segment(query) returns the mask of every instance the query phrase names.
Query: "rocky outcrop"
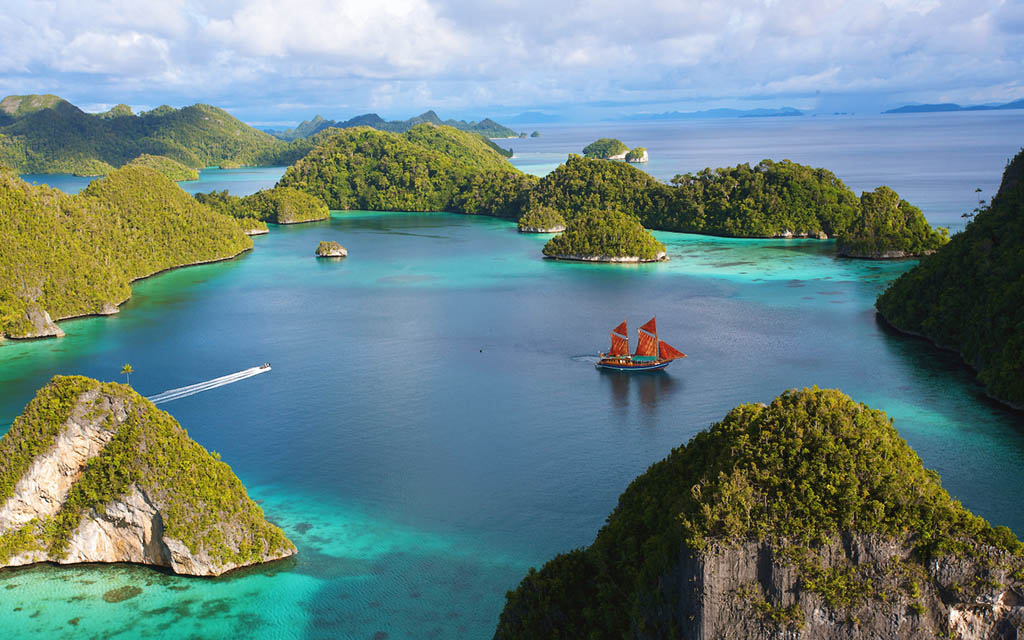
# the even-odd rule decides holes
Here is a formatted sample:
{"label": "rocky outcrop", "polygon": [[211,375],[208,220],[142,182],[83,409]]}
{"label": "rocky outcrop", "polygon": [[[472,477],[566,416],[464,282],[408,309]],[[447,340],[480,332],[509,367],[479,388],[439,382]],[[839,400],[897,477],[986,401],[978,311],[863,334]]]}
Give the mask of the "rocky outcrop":
{"label": "rocky outcrop", "polygon": [[661,262],[669,260],[666,251],[659,251],[654,258],[649,259],[636,256],[617,256],[595,255],[546,255],[545,257],[549,259],[590,262],[613,263],[640,263]]}
{"label": "rocky outcrop", "polygon": [[815,231],[794,233],[793,231],[787,229],[773,236],[776,238],[783,238],[787,239],[794,238],[814,238],[822,240],[826,240],[830,237],[823,231]]}
{"label": "rocky outcrop", "polygon": [[743,404],[631,482],[591,546],[559,555],[538,571],[531,569],[515,591],[509,591],[495,639],[615,637],[641,639],[716,640],[722,638],[773,640],[928,640],[939,637],[966,640],[1018,640],[1024,618],[1024,546],[1006,527],[994,527],[968,512],[942,489],[937,474],[925,469],[885,416],[833,390],[788,391],[768,405]]}
{"label": "rocky outcrop", "polygon": [[342,258],[347,256],[347,249],[335,241],[327,241],[325,242],[320,242],[315,252],[315,255],[320,258]]}
{"label": "rocky outcrop", "polygon": [[564,224],[546,228],[544,227],[536,227],[524,225],[518,227],[518,231],[524,233],[560,233],[565,231],[566,227]]}
{"label": "rocky outcrop", "polygon": [[628,163],[645,163],[649,162],[649,155],[647,150],[643,148],[638,148],[632,150],[623,157]]}
{"label": "rocky outcrop", "polygon": [[894,250],[890,249],[884,250],[862,251],[848,245],[841,244],[837,246],[837,255],[841,257],[875,260],[914,258],[920,257],[923,255],[931,255],[936,252],[933,250],[927,250],[919,254],[917,253],[900,250]]}
{"label": "rocky outcrop", "polygon": [[249,236],[263,235],[269,233],[269,229],[265,228],[255,228],[251,229],[243,229],[244,233]]}
{"label": "rocky outcrop", "polygon": [[243,566],[291,556],[296,549],[279,528],[268,523],[229,468],[191,440],[174,420],[127,387],[76,377],[57,377],[37,395],[0,442],[0,566],[16,566],[46,561],[64,564],[91,562],[127,562],[162,566],[182,574],[212,576]]}
{"label": "rocky outcrop", "polygon": [[51,318],[47,311],[38,307],[34,307],[27,310],[25,314],[31,327],[28,331],[20,334],[7,336],[16,339],[30,339],[48,337],[64,337],[66,334]]}

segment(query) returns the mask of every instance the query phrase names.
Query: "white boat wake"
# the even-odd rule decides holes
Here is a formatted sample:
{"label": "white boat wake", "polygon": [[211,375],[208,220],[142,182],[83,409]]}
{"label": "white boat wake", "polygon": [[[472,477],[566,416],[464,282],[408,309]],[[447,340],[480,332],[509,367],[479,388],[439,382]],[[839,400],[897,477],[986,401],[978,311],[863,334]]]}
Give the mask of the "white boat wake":
{"label": "white boat wake", "polygon": [[146,398],[156,405],[183,398],[230,384],[264,373],[271,370],[270,365],[257,366],[224,376],[187,386],[168,390]]}

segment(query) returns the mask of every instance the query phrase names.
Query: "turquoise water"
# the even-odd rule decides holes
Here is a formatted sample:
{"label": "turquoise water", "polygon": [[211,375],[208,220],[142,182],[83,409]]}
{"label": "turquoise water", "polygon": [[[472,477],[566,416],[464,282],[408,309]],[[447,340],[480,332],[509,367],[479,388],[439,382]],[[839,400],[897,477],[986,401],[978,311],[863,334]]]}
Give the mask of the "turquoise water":
{"label": "turquoise water", "polygon": [[[222,169],[215,167],[201,170],[199,180],[183,181],[178,183],[184,190],[190,193],[205,192],[213,189],[230,191],[232,195],[241,196],[248,195],[260,189],[272,186],[283,174],[287,167],[246,167],[238,169]],[[45,184],[68,193],[76,194],[97,178],[93,176],[77,176],[69,174],[22,174],[21,178],[31,184],[38,185]]]}
{"label": "turquoise water", "polygon": [[[733,240],[660,232],[672,261],[648,265],[594,265],[540,260],[544,237],[519,235],[510,221],[445,214],[389,214],[348,212],[319,223],[281,227],[254,239],[255,250],[232,261],[177,270],[138,283],[119,315],[65,322],[66,339],[0,345],[0,430],[14,418],[41,385],[55,373],[77,373],[114,381],[124,361],[134,365],[133,386],[147,396],[270,361],[272,372],[163,405],[205,447],[218,451],[301,551],[296,558],[210,580],[185,578],[134,566],[36,567],[0,571],[0,636],[93,637],[440,638],[483,638],[492,634],[507,588],[556,553],[589,543],[629,481],[738,403],[767,401],[788,387],[832,386],[891,414],[900,432],[968,509],[1024,533],[1024,518],[1014,489],[1024,480],[1024,418],[988,401],[956,356],[886,331],[876,320],[871,306],[878,291],[913,262],[875,263],[835,259],[830,242],[803,240]],[[625,318],[634,328],[656,313],[663,338],[689,355],[661,374],[629,375],[600,372],[591,365],[612,327]],[[339,240],[351,253],[344,261],[317,261],[311,254],[320,240]],[[103,594],[128,585],[142,593],[122,602],[106,602]],[[230,183],[207,180],[207,188],[225,189]]]}

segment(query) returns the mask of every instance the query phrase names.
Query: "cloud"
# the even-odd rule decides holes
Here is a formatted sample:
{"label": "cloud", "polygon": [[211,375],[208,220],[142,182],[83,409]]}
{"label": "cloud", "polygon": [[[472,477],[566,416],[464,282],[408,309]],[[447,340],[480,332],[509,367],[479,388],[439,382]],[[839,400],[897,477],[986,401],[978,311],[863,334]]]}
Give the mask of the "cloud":
{"label": "cloud", "polygon": [[482,106],[511,109],[563,104],[691,104],[731,106],[748,99],[777,104],[812,104],[815,96],[866,93],[882,101],[948,99],[971,102],[1020,98],[1024,91],[1017,79],[1024,76],[1024,10],[1012,0],[789,0],[650,0],[641,4],[613,0],[497,0],[483,3],[476,0],[309,0],[300,4],[260,0],[81,0],[13,3],[0,18],[0,86],[16,91],[52,91],[84,104],[212,102],[264,118],[298,111],[299,104],[337,118],[364,109],[390,110],[401,116],[432,105],[463,111]]}

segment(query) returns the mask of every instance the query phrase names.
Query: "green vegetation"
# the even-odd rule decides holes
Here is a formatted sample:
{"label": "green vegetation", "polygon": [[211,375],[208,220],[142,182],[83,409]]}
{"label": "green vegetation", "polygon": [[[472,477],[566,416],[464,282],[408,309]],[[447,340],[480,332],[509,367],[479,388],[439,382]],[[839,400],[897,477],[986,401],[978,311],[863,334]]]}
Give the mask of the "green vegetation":
{"label": "green vegetation", "polygon": [[0,333],[13,337],[29,335],[32,329],[27,312],[44,309],[54,319],[97,313],[130,297],[129,282],[174,267],[232,257],[253,246],[235,222],[198,203],[173,182],[148,167],[125,167],[91,184],[78,195],[71,196],[51,188],[30,186],[10,171],[0,168],[0,211],[0,273],[11,275],[0,280]]}
{"label": "green vegetation", "polygon": [[[907,562],[919,567],[920,573],[892,570],[895,576],[925,575],[928,559],[947,554],[969,557],[990,553],[1020,565],[1024,544],[968,512],[942,488],[938,478],[901,439],[884,413],[855,402],[839,391],[812,389],[785,392],[769,405],[742,404],[632,482],[591,547],[560,555],[538,572],[531,570],[516,590],[508,593],[496,638],[574,638],[631,635],[668,638],[668,629],[649,627],[651,610],[672,606],[677,594],[666,592],[666,576],[676,576],[686,585],[688,577],[680,566],[693,566],[702,553],[715,553],[752,541],[771,544],[773,552],[789,558],[804,586],[838,608],[855,604],[877,589],[846,569],[815,567],[818,545],[834,543],[842,533],[882,535],[914,549]],[[784,623],[799,621],[800,615],[766,602],[761,613]],[[759,598],[749,598],[755,609]]]}
{"label": "green vegetation", "polygon": [[665,256],[665,247],[646,230],[636,218],[618,211],[606,210],[589,212],[574,216],[567,222],[565,231],[549,240],[542,250],[545,256],[554,257],[613,258],[636,257],[643,261],[657,260]]}
{"label": "green vegetation", "polygon": [[403,134],[419,124],[431,124],[437,126],[449,126],[460,130],[479,134],[487,138],[507,138],[517,136],[516,132],[487,118],[477,122],[469,122],[451,119],[443,121],[431,110],[417,116],[403,121],[386,121],[373,113],[356,116],[346,121],[328,120],[317,114],[312,120],[303,122],[295,128],[275,133],[276,137],[288,141],[310,137],[329,128],[345,129],[365,126],[384,131]]}
{"label": "green vegetation", "polygon": [[[216,459],[200,445],[194,442],[170,415],[159,410],[125,385],[100,382],[79,376],[56,376],[41,390],[0,442],[0,450],[21,451],[24,443],[55,439],[78,402],[89,402],[90,413],[103,419],[105,428],[116,431],[112,440],[85,467],[84,472],[68,493],[57,515],[49,521],[34,523],[32,542],[60,558],[85,513],[92,509],[102,513],[107,504],[126,495],[132,483],[140,487],[161,512],[166,536],[182,541],[193,554],[207,553],[217,564],[257,562],[265,553],[277,553],[294,547],[279,528],[266,522],[260,507],[253,502],[227,464]],[[102,409],[104,398],[124,403],[127,415],[124,421],[116,424],[109,409]],[[17,471],[7,468],[6,458],[0,463],[4,477]],[[22,474],[29,463],[18,462]],[[83,394],[97,391],[86,400]],[[25,536],[19,531],[20,540],[25,544]]]}
{"label": "green vegetation", "polygon": [[336,241],[320,241],[314,254],[319,257],[337,257],[342,256],[347,252],[345,248]]}
{"label": "green vegetation", "polygon": [[902,199],[890,188],[883,186],[872,192],[864,192],[861,197],[859,215],[849,227],[838,236],[837,245],[839,254],[852,257],[892,257],[919,256],[933,252],[949,240],[948,230],[944,228],[933,230],[920,210]]}
{"label": "green vegetation", "polygon": [[565,230],[566,222],[563,216],[551,207],[534,205],[530,207],[520,218],[518,222],[518,231],[551,230]]}
{"label": "green vegetation", "polygon": [[143,154],[167,157],[189,167],[287,164],[300,157],[310,146],[306,143],[290,145],[243,123],[221,109],[201,104],[175,109],[166,105],[134,116],[126,106],[121,105],[104,114],[87,114],[75,106],[55,96],[8,96],[0,104],[6,120],[0,122],[0,162],[22,173],[73,173],[81,175],[103,175]]}
{"label": "green vegetation", "polygon": [[384,132],[365,127],[333,132],[284,174],[278,185],[296,188],[319,197],[332,209],[352,210],[449,211],[519,218],[529,187],[537,180],[516,170],[480,136],[444,126],[418,125],[402,135]]}
{"label": "green vegetation", "polygon": [[[232,196],[226,191],[194,194],[195,199],[221,213],[243,220],[253,220],[278,224],[292,224],[326,219],[329,215],[329,209],[319,198],[293,188],[279,186],[272,189],[259,191],[253,194],[242,197]],[[245,228],[251,228],[247,222]],[[266,229],[265,223],[261,229]]]}
{"label": "green vegetation", "polygon": [[976,215],[964,231],[958,234],[931,256],[893,282],[876,302],[877,309],[886,320],[899,329],[924,336],[938,345],[958,351],[967,363],[977,370],[979,380],[992,395],[1018,408],[1024,408],[1024,250],[1024,154],[1022,150],[1007,166],[998,192],[989,205]]}
{"label": "green vegetation", "polygon": [[647,150],[643,147],[635,147],[626,154],[625,159],[628,162],[640,162],[644,161]]}
{"label": "green vegetation", "polygon": [[542,136],[540,132],[535,130],[530,135],[530,137],[534,138]]}
{"label": "green vegetation", "polygon": [[629,149],[624,143],[617,139],[609,138],[601,138],[583,148],[583,155],[588,158],[601,159],[606,159],[626,153]]}
{"label": "green vegetation", "polygon": [[130,161],[126,166],[146,166],[155,170],[173,181],[185,181],[198,180],[199,176],[198,170],[194,168],[188,167],[173,159],[162,156],[156,156],[147,154],[143,154]]}

